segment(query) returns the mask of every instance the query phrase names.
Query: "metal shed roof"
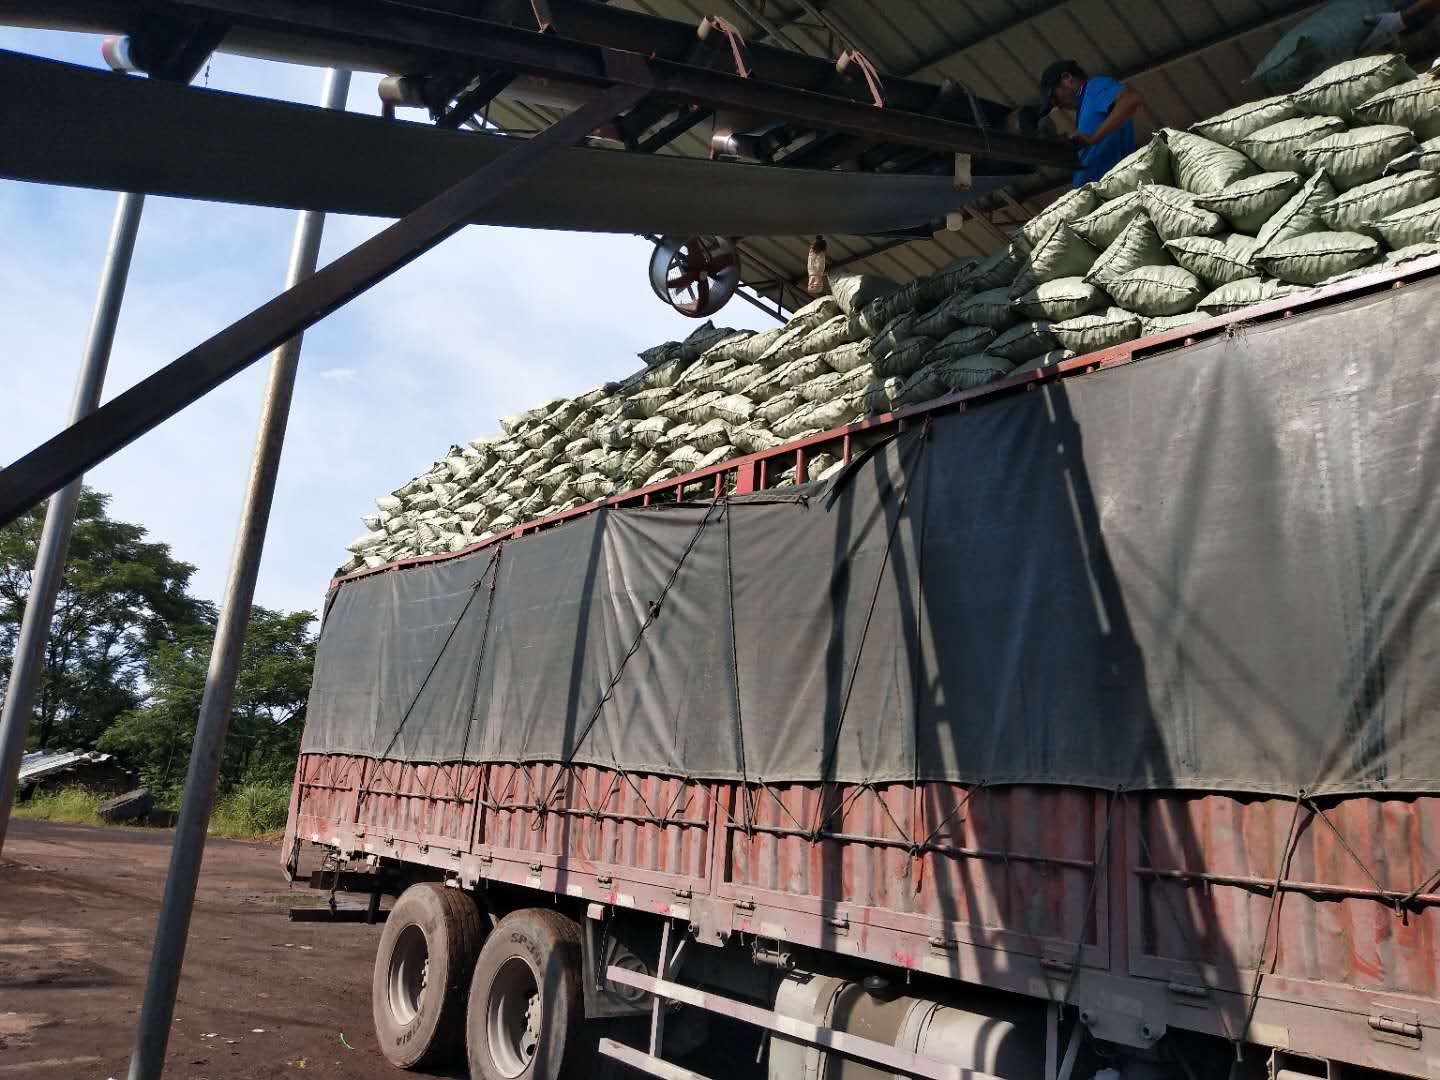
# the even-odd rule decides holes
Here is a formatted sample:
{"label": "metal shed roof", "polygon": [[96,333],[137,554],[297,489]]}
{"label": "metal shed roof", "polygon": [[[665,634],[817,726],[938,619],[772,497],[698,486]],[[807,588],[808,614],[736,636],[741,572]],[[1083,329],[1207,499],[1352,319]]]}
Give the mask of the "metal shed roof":
{"label": "metal shed roof", "polygon": [[[751,40],[829,57],[856,47],[870,58],[880,73],[935,81],[951,78],[986,96],[1018,106],[1035,98],[1037,73],[1054,58],[1073,57],[1088,71],[1112,74],[1132,84],[1147,100],[1140,122],[1143,132],[1162,126],[1181,127],[1267,92],[1247,80],[1256,63],[1287,29],[1320,4],[1304,0],[1197,0],[1182,4],[1158,0],[826,0],[616,0],[614,5],[692,24],[717,11],[729,19]],[[929,239],[829,236],[831,261],[903,281],[927,274],[960,256],[989,253],[1031,215],[1066,188],[1068,178],[1054,171],[1039,174],[997,194],[958,232],[942,232]],[[746,239],[741,246],[748,286],[791,309],[808,299],[800,292],[809,237]],[[496,102],[493,120],[526,129],[550,122],[554,114],[512,102]],[[706,140],[693,132],[675,141],[665,152],[706,154]]]}

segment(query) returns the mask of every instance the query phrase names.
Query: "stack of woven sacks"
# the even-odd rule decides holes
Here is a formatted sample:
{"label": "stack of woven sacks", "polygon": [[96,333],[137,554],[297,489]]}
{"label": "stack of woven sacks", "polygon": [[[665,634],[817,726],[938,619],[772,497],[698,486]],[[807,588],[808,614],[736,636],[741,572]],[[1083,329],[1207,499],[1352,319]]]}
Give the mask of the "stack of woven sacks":
{"label": "stack of woven sacks", "polygon": [[[509,528],[607,496],[1006,376],[1239,309],[1391,263],[1440,252],[1440,81],[1415,77],[1398,55],[1343,62],[1292,94],[1249,103],[1182,131],[1166,129],[1097,182],[1069,192],[1027,223],[1010,244],[985,258],[966,258],[903,286],[869,275],[833,275],[830,293],[796,312],[785,325],[757,335],[705,326],[685,340],[647,350],[635,375],[500,421],[504,435],[454,447],[426,472],[377,502],[340,573],[414,556],[458,551]],[[811,458],[805,479],[822,479],[839,467],[831,455]]]}

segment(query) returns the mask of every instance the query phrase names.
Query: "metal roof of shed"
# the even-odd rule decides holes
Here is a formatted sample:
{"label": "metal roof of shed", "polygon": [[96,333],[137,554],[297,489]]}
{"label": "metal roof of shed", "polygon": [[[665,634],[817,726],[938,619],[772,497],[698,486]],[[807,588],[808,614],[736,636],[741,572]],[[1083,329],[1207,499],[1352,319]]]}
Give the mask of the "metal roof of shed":
{"label": "metal roof of shed", "polygon": [[[1160,0],[684,0],[614,0],[616,6],[689,23],[716,12],[730,19],[748,39],[831,58],[846,48],[858,48],[885,74],[935,81],[951,78],[987,97],[1017,105],[1035,100],[1038,71],[1056,58],[1075,58],[1087,71],[1122,77],[1145,97],[1142,133],[1164,126],[1181,127],[1267,92],[1247,79],[1258,61],[1285,31],[1320,4],[1303,0],[1195,0],[1181,5]],[[1068,186],[1068,177],[1049,170],[1001,192],[958,232],[942,232],[929,239],[829,236],[830,261],[903,281],[932,272],[959,256],[989,253],[1022,223]],[[809,237],[748,239],[741,244],[745,280],[755,291],[792,308],[807,300],[801,292]],[[508,101],[496,103],[493,118],[506,126],[533,127],[553,119],[546,111]],[[673,143],[666,152],[706,154],[704,134],[690,133]]]}

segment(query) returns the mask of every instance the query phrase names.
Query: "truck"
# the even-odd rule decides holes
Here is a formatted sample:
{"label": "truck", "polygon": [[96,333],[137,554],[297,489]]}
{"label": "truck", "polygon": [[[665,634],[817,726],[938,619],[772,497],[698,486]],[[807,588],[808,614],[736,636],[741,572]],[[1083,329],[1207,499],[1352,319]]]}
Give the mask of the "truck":
{"label": "truck", "polygon": [[[378,946],[372,990],[376,1039],[395,1066],[425,1069],[464,1049],[472,1077],[551,1080],[621,1066],[654,1076],[1071,1078],[1433,1076],[1440,1063],[1440,501],[1440,259],[1432,256],[1135,341],[528,523],[471,550],[361,572],[331,583],[283,848],[285,874],[315,887],[393,897]],[[821,452],[846,463],[824,483],[798,483]]]}

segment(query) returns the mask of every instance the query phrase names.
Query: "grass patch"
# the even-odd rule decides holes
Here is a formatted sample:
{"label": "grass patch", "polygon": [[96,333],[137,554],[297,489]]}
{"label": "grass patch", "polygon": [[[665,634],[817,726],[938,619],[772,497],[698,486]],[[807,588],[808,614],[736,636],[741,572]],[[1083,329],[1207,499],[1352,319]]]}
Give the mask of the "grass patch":
{"label": "grass patch", "polygon": [[291,791],[290,787],[276,784],[250,783],[237,788],[216,802],[211,818],[209,831],[210,835],[226,837],[255,839],[276,837],[283,833],[288,814]]}
{"label": "grass patch", "polygon": [[12,813],[15,818],[86,824],[105,824],[96,812],[103,797],[99,793],[80,786],[73,786],[52,790],[42,790],[29,799],[15,804]]}

